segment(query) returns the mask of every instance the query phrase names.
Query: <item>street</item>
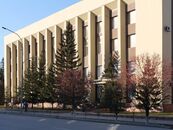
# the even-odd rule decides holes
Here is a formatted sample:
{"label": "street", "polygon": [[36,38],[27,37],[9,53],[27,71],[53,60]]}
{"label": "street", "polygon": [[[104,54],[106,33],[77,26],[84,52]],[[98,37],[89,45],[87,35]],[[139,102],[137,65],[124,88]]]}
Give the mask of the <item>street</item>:
{"label": "street", "polygon": [[98,123],[92,122],[86,122],[71,120],[65,120],[49,118],[34,117],[26,116],[18,116],[14,115],[0,114],[0,130],[167,130],[169,129],[159,128],[145,127],[137,126],[133,126],[114,124]]}

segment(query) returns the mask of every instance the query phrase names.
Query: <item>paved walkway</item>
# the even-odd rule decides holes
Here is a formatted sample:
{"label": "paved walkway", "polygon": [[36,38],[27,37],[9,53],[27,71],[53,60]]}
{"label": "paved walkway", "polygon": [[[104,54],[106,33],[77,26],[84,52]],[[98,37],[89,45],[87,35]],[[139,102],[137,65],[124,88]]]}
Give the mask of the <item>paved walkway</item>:
{"label": "paved walkway", "polygon": [[149,126],[158,127],[169,128],[173,128],[173,118],[167,118],[163,119],[157,118],[151,118],[150,117],[148,125],[147,123],[146,125],[146,121],[144,117],[136,117],[132,118],[132,116],[119,116],[116,120],[116,117],[111,114],[99,114],[93,113],[73,112],[75,113],[69,112],[64,113],[48,112],[41,112],[43,111],[31,112],[32,111],[24,112],[23,110],[21,111],[20,109],[16,110],[12,110],[0,109],[0,113],[5,114],[23,115],[27,116],[44,117],[62,119],[68,119],[84,121],[97,122],[107,123],[122,124],[132,125],[143,126]]}

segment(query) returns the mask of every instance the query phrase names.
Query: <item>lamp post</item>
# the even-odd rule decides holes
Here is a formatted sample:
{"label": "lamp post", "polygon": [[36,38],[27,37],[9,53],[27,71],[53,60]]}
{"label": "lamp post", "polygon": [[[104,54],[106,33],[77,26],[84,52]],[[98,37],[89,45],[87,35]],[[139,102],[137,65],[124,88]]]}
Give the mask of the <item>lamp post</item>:
{"label": "lamp post", "polygon": [[[20,40],[23,46],[23,42],[22,39],[19,34],[14,31],[11,30],[11,29],[4,27],[1,28],[5,30],[6,30],[16,35]],[[22,77],[21,88],[23,85],[23,71],[22,73]],[[22,71],[23,69],[23,54],[21,55],[22,57]],[[23,52],[23,50],[21,49],[22,54]]]}

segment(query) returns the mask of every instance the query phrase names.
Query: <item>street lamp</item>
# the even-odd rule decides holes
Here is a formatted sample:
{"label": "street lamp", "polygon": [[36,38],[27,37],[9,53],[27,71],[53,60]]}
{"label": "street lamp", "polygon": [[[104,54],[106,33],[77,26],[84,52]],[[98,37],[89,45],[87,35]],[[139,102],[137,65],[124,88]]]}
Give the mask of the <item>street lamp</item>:
{"label": "street lamp", "polygon": [[[11,29],[4,27],[1,28],[5,30],[6,30],[16,35],[16,37],[17,35],[20,40],[23,46],[23,42],[22,39],[19,34],[14,31],[11,30]],[[22,71],[23,69],[23,54],[21,55],[22,57]],[[22,75],[22,81],[21,86],[23,86],[23,72]],[[21,49],[22,54],[23,52],[23,50]]]}
{"label": "street lamp", "polygon": [[22,39],[19,34],[5,27],[2,27],[2,29],[6,30],[12,33],[17,35],[21,41],[22,43]]}

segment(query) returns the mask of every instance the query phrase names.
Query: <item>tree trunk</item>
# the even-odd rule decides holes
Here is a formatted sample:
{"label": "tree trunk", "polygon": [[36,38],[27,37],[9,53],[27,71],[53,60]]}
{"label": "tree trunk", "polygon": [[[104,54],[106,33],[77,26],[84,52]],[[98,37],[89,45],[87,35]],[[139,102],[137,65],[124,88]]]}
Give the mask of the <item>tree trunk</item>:
{"label": "tree trunk", "polygon": [[63,102],[63,110],[65,110],[66,106],[65,102],[64,104]]}
{"label": "tree trunk", "polygon": [[147,109],[145,110],[146,114],[146,124],[150,123],[149,122],[149,109]]}
{"label": "tree trunk", "polygon": [[32,104],[32,110],[33,108],[33,102]]}
{"label": "tree trunk", "polygon": [[42,109],[44,109],[44,102],[42,102]]}
{"label": "tree trunk", "polygon": [[52,105],[52,111],[53,109],[53,104],[55,103],[51,103]]}
{"label": "tree trunk", "polygon": [[115,113],[116,118],[116,122],[118,119],[118,113]]}

